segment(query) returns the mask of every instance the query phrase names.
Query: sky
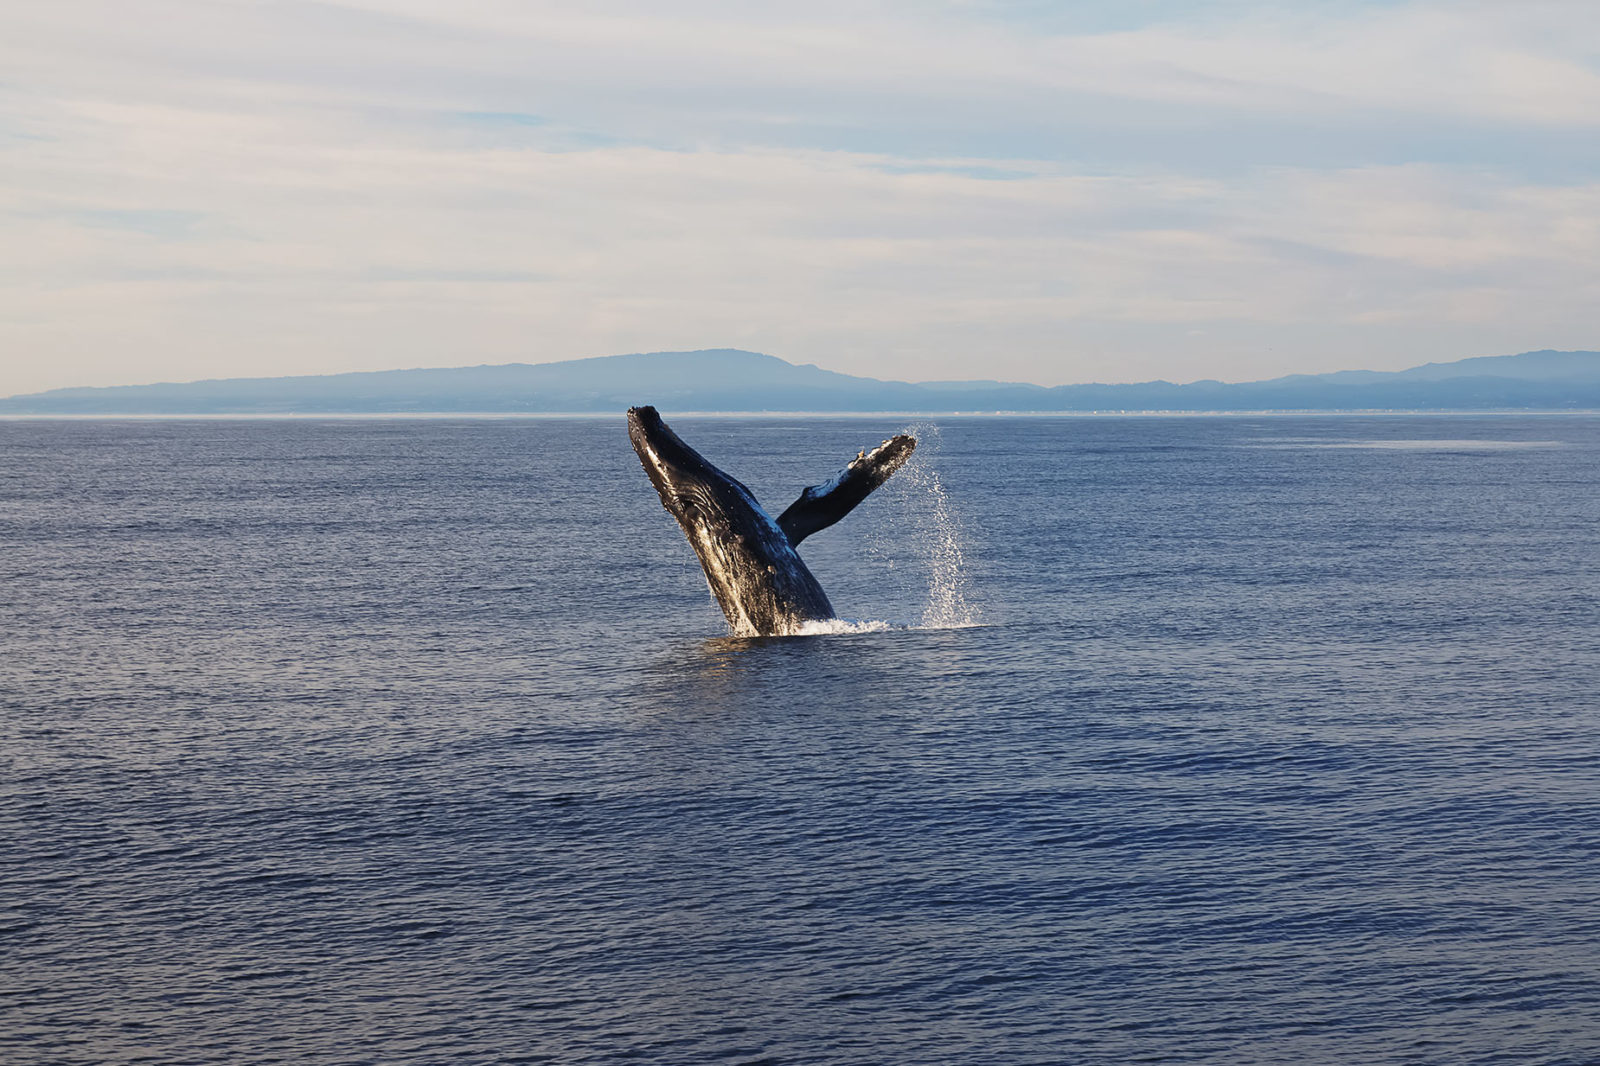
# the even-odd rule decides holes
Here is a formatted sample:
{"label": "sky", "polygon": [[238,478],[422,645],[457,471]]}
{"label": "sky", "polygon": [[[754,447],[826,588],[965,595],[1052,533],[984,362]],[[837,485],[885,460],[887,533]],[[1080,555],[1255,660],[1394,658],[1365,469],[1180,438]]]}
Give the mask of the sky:
{"label": "sky", "polygon": [[897,380],[995,379],[1040,382],[1242,380],[1352,368],[1382,369],[1540,348],[1600,348],[1600,11],[1594,0],[1255,3],[1248,0],[946,0],[771,3],[487,0],[49,0],[0,10],[0,396],[56,387],[567,359],[639,351],[739,346],[838,371]]}

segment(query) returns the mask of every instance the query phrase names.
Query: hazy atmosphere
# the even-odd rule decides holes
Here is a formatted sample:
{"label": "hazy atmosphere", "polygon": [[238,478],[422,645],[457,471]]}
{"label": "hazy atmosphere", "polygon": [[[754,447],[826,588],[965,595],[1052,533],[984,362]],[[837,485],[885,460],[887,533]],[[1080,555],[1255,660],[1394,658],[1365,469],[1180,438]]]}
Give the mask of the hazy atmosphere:
{"label": "hazy atmosphere", "polygon": [[1600,8],[1577,3],[1216,3],[672,4],[340,0],[330,3],[61,0],[8,7],[1,36],[0,395],[64,386],[557,359],[645,350],[737,346],[841,371],[910,380],[983,377],[1058,383],[1213,377],[1231,380],[1552,348],[1592,348],[1600,285]]}

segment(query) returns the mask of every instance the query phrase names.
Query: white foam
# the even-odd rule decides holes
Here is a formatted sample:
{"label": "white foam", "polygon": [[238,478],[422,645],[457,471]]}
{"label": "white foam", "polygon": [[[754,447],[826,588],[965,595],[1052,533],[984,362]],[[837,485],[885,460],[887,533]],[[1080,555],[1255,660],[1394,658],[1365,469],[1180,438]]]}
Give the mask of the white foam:
{"label": "white foam", "polygon": [[982,623],[970,620],[945,624],[909,623],[897,623],[884,620],[852,620],[836,619],[805,621],[792,636],[819,636],[876,633],[892,631],[901,632],[916,632],[936,630],[978,628]]}
{"label": "white foam", "polygon": [[806,636],[870,633],[881,632],[896,628],[886,621],[875,620],[855,621],[836,618],[825,620],[811,620],[803,623],[795,635]]}

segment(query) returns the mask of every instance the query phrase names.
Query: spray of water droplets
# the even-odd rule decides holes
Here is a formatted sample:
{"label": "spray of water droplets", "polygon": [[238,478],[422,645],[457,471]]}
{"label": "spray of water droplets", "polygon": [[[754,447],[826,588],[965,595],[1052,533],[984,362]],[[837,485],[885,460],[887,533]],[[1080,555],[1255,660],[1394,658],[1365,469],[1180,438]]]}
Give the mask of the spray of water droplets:
{"label": "spray of water droplets", "polygon": [[927,571],[927,602],[919,623],[922,628],[960,628],[979,624],[978,613],[969,600],[970,586],[966,565],[966,532],[960,516],[942,482],[937,467],[941,441],[938,425],[920,422],[904,429],[919,442],[912,459],[890,479],[890,502],[895,512],[891,531],[881,535],[874,548],[878,554],[890,556],[889,565],[893,568],[896,554],[904,565]]}

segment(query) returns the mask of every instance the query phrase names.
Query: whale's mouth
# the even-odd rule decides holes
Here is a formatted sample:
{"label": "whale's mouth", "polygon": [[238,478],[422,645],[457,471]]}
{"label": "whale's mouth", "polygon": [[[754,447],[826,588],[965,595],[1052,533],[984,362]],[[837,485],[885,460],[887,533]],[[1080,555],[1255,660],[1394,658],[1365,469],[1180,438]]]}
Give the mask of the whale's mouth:
{"label": "whale's mouth", "polygon": [[629,408],[627,415],[630,438],[647,474],[665,502],[668,498],[679,494],[679,480],[693,475],[696,466],[705,467],[704,461],[677,437],[665,424],[653,406]]}
{"label": "whale's mouth", "polygon": [[680,438],[661,418],[654,407],[646,406],[628,409],[628,422],[630,439],[648,476],[668,510],[681,520],[715,521],[730,509],[742,510],[744,506],[759,506],[747,488],[704,458]]}
{"label": "whale's mouth", "polygon": [[[748,540],[753,532],[759,539],[783,536],[752,494],[744,485],[705,459],[669,428],[652,406],[629,408],[628,421],[631,442],[664,507],[682,524],[692,543],[698,538]],[[723,552],[738,545],[722,545]],[[754,523],[754,531],[743,528]]]}

